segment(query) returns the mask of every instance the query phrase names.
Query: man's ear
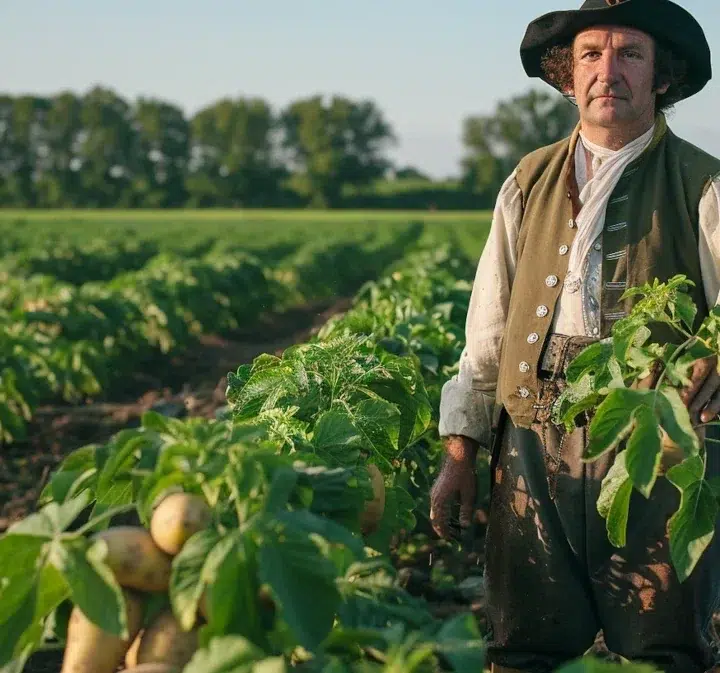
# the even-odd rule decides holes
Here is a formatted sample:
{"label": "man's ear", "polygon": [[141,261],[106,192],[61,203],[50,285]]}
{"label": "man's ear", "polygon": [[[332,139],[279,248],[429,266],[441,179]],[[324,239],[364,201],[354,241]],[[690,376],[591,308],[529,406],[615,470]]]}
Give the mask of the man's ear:
{"label": "man's ear", "polygon": [[658,95],[660,95],[665,94],[668,90],[670,85],[668,84],[664,84],[657,86],[654,88],[654,92]]}

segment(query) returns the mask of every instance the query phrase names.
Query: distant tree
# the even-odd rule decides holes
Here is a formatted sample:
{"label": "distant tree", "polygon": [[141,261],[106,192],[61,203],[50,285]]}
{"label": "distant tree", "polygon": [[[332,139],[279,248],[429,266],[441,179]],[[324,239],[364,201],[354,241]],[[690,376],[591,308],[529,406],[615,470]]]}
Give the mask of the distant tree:
{"label": "distant tree", "polygon": [[463,125],[463,142],[467,152],[462,161],[463,183],[470,190],[494,196],[505,178],[523,156],[536,149],[553,143],[569,135],[578,120],[577,109],[560,95],[534,90],[498,103],[493,114],[486,116],[475,116],[467,118]]}
{"label": "distant tree", "polygon": [[32,207],[37,205],[37,191],[35,186],[40,174],[40,166],[42,158],[47,151],[46,118],[50,105],[49,98],[34,96],[21,96],[16,98],[3,97],[0,103],[0,116],[2,127],[2,136],[0,140],[0,152],[3,180],[3,200],[19,207]]}
{"label": "distant tree", "polygon": [[218,205],[229,206],[256,206],[271,205],[280,190],[281,181],[287,173],[279,156],[279,146],[277,136],[277,121],[269,104],[260,98],[247,99],[241,98],[236,100],[223,99],[197,113],[191,122],[191,155],[187,179],[187,186],[192,206]]}
{"label": "distant tree", "polygon": [[296,187],[309,197],[311,204],[318,207],[332,207],[339,204],[344,185],[363,186],[383,176],[391,164],[384,154],[389,145],[396,141],[394,133],[378,107],[371,101],[355,101],[336,95],[326,102],[320,95],[293,102],[282,114],[283,144],[288,153],[291,169],[297,172]]}
{"label": "distant tree", "polygon": [[136,144],[133,154],[133,196],[137,205],[156,208],[183,206],[187,198],[185,183],[185,175],[189,158],[190,136],[190,126],[181,109],[172,104],[154,99],[139,98],[132,112]]}
{"label": "distant tree", "polygon": [[426,181],[431,181],[431,177],[417,168],[412,166],[405,166],[395,170],[394,175],[396,179],[414,179]]}
{"label": "distant tree", "polygon": [[82,124],[82,99],[71,92],[64,92],[52,98],[45,122],[45,141],[43,155],[39,163],[39,178],[37,182],[38,205],[45,207],[68,207],[84,205],[78,155],[78,145],[81,140]]}
{"label": "distant tree", "polygon": [[132,195],[130,187],[133,179],[135,140],[136,131],[133,124],[132,111],[128,103],[109,89],[97,87],[87,93],[82,100],[81,118],[82,130],[79,135],[76,167],[80,172],[84,205],[88,207],[124,207],[131,205]]}

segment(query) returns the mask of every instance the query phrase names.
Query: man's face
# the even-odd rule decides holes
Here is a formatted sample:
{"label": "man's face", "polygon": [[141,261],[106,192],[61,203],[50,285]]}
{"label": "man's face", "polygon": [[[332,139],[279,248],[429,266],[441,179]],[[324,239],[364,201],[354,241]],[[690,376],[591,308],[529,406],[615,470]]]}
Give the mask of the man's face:
{"label": "man's face", "polygon": [[[584,30],[576,36],[573,47],[573,61],[574,93],[583,124],[597,127],[614,128],[639,125],[644,123],[651,124],[654,117],[655,93],[653,89],[655,48],[653,39],[649,35],[634,29],[615,26],[601,27]],[[657,92],[664,93],[668,87],[662,87]]]}

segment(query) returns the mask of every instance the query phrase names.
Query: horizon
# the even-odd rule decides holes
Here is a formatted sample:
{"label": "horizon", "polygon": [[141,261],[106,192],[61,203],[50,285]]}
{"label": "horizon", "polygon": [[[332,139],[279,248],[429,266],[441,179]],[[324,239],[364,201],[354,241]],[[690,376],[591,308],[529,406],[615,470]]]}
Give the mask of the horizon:
{"label": "horizon", "polygon": [[[374,100],[394,130],[400,144],[388,154],[398,166],[409,165],[437,179],[456,177],[460,172],[462,122],[465,117],[492,113],[497,103],[533,89],[553,91],[539,80],[526,78],[517,51],[528,22],[545,12],[565,8],[558,2],[524,0],[496,5],[490,17],[472,0],[455,0],[445,12],[428,0],[397,0],[390,8],[375,0],[368,0],[360,7],[342,7],[320,0],[300,7],[287,0],[241,7],[217,0],[209,0],[200,8],[185,0],[128,1],[121,7],[99,6],[87,0],[49,7],[35,0],[27,0],[22,6],[0,7],[7,37],[0,47],[6,68],[2,93],[50,96],[68,90],[80,95],[97,85],[109,88],[130,102],[144,95],[176,104],[189,116],[221,98],[242,96],[263,98],[277,111],[293,100],[317,94]],[[667,119],[673,131],[711,153],[720,155],[720,131],[714,129],[714,111],[720,104],[720,89],[715,79],[691,100],[681,102]],[[714,55],[720,48],[720,17],[708,0],[680,3],[693,13],[704,29]]]}

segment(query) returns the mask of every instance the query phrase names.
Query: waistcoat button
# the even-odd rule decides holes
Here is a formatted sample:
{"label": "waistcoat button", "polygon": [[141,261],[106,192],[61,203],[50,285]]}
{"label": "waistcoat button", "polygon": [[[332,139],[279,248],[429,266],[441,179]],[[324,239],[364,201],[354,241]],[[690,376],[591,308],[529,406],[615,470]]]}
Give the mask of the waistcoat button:
{"label": "waistcoat button", "polygon": [[530,333],[527,337],[527,342],[531,344],[533,344],[537,342],[539,338],[539,336],[537,333],[533,332],[534,333]]}
{"label": "waistcoat button", "polygon": [[536,315],[539,317],[545,317],[548,313],[549,310],[547,306],[543,305],[539,305],[536,310]]}
{"label": "waistcoat button", "polygon": [[553,287],[557,284],[558,280],[557,276],[553,275],[549,275],[545,280],[546,285],[549,287]]}
{"label": "waistcoat button", "polygon": [[573,218],[569,219],[568,224],[569,228],[571,228],[571,229],[575,227],[575,222]]}
{"label": "waistcoat button", "polygon": [[561,245],[559,249],[559,254],[561,255],[566,255],[569,249],[568,246],[563,244],[564,245]]}
{"label": "waistcoat button", "polygon": [[520,387],[518,391],[521,397],[525,398],[529,397],[530,393],[530,392],[527,388],[523,387]]}
{"label": "waistcoat button", "polygon": [[530,369],[529,363],[525,362],[527,361],[521,361],[519,365],[519,370],[523,373],[527,373]]}

